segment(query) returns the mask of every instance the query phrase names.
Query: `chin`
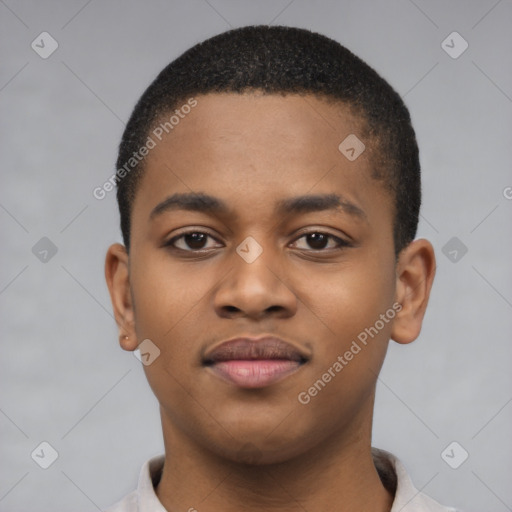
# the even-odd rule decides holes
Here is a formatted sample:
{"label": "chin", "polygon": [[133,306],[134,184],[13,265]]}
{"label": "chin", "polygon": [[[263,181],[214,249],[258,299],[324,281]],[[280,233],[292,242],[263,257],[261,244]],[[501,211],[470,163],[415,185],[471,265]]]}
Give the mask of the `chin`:
{"label": "chin", "polygon": [[230,450],[229,453],[224,454],[225,458],[237,464],[244,464],[248,466],[261,466],[279,464],[287,462],[303,453],[304,446],[301,444],[301,450],[297,449],[297,444],[293,447],[281,447],[277,449],[274,448],[270,449],[267,447],[259,447],[253,443],[249,442],[242,445],[239,450],[234,452]]}
{"label": "chin", "polygon": [[[233,437],[217,439],[210,444],[210,450],[219,456],[234,463],[244,464],[251,466],[259,466],[284,463],[301,456],[316,445],[320,438],[309,432],[295,432],[285,429],[272,432],[275,426],[265,429],[236,435],[232,430]],[[208,450],[208,445],[204,445]]]}

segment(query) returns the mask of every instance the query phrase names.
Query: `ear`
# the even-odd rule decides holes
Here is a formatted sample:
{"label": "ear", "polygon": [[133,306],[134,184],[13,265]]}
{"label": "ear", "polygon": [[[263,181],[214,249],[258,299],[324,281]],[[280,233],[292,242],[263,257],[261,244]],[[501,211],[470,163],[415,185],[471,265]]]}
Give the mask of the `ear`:
{"label": "ear", "polygon": [[135,333],[134,313],[129,276],[129,257],[127,252],[125,246],[117,243],[110,246],[107,252],[105,263],[105,276],[110,295],[116,322],[119,328],[119,343],[124,350],[132,351],[136,349],[138,345]]}
{"label": "ear", "polygon": [[391,338],[399,343],[405,344],[414,341],[420,333],[422,324],[434,278],[436,265],[434,251],[431,243],[424,239],[419,239],[412,242],[400,252],[397,264],[396,287],[396,294],[395,299],[402,307],[395,317],[391,334]]}

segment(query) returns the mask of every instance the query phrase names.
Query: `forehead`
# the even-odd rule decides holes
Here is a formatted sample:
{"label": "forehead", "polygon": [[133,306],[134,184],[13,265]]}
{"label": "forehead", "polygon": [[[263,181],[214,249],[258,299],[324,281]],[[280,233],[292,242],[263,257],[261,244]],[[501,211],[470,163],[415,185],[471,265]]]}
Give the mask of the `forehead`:
{"label": "forehead", "polygon": [[[339,149],[344,140],[353,141],[356,136],[369,150],[372,142],[364,139],[364,123],[346,105],[327,101],[311,95],[265,95],[261,93],[231,94],[231,93],[196,95],[194,108],[185,110],[166,129],[149,132],[156,145],[146,157],[144,175],[134,203],[142,203],[150,197],[153,205],[175,192],[207,192],[228,201],[234,210],[244,210],[250,215],[265,204],[266,212],[270,202],[277,202],[294,195],[336,193],[356,204],[371,203],[371,196],[384,195],[383,189],[371,177],[370,151],[365,150],[355,159],[351,160]],[[161,128],[172,114],[165,114],[161,120]]]}
{"label": "forehead", "polygon": [[[349,106],[338,102],[328,101],[312,95],[271,95],[256,91],[242,94],[224,93],[201,95],[196,97],[197,106],[181,119],[179,125],[163,134],[163,138],[172,145],[195,143],[198,149],[204,149],[212,155],[219,151],[227,157],[239,150],[257,150],[261,158],[264,149],[267,154],[288,152],[290,157],[294,153],[297,159],[304,158],[315,158],[320,162],[329,155],[336,158],[340,156],[338,148],[340,138],[355,132],[362,132],[364,124],[359,116],[353,114]],[[163,115],[163,122],[169,116]]]}

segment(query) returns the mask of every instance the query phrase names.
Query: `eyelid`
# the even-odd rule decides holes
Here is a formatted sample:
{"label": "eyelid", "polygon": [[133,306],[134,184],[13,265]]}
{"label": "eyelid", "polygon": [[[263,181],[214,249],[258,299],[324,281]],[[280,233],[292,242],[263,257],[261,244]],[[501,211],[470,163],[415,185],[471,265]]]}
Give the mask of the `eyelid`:
{"label": "eyelid", "polygon": [[[352,243],[344,238],[333,234],[321,228],[305,228],[297,233],[294,239],[291,243],[293,244],[309,234],[320,234],[325,235],[336,242],[337,246],[335,247],[320,249],[298,249],[305,252],[320,253],[326,253],[346,247],[352,246]],[[197,233],[206,235],[211,238],[217,243],[221,243],[208,229],[203,227],[193,228],[188,227],[185,231],[180,232],[172,237],[163,244],[164,247],[169,247],[178,251],[199,254],[211,251],[214,248],[198,249],[197,250],[191,249],[189,250],[180,248],[175,246],[176,241],[189,234]]]}
{"label": "eyelid", "polygon": [[[334,238],[337,238],[347,243],[350,243],[352,239],[348,234],[338,228],[320,225],[311,225],[300,229],[295,232],[295,236],[297,237],[313,233],[318,233],[328,235]],[[332,230],[337,231],[333,234]]]}
{"label": "eyelid", "polygon": [[[185,230],[174,235],[169,239],[165,241],[162,245],[164,247],[170,247],[177,250],[184,252],[197,253],[201,252],[205,252],[205,249],[193,250],[188,250],[177,247],[174,244],[177,240],[189,234],[197,233],[204,234],[213,239],[217,243],[221,243],[216,236],[211,233],[207,228],[201,227],[202,228],[196,227],[198,228],[184,228]],[[207,251],[211,249],[206,249]]]}
{"label": "eyelid", "polygon": [[178,232],[173,235],[169,241],[180,236],[181,236],[193,233],[203,233],[208,235],[212,237],[212,238],[216,238],[216,235],[213,234],[209,229],[209,228],[198,226],[197,227],[193,226],[189,226],[185,228],[181,228],[184,230],[182,231],[178,230]]}
{"label": "eyelid", "polygon": [[292,243],[296,243],[300,239],[309,234],[320,234],[325,235],[330,238],[336,241],[338,247],[326,249],[299,249],[303,251],[319,253],[323,252],[327,252],[331,250],[335,250],[340,248],[352,246],[352,243],[348,240],[340,236],[331,233],[320,228],[313,228],[306,231],[301,231],[297,234]]}

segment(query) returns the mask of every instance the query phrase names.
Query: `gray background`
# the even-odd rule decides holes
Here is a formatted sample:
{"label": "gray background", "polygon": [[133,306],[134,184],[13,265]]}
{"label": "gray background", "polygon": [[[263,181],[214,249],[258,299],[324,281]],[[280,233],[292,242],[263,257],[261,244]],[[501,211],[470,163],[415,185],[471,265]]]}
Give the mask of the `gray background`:
{"label": "gray background", "polygon": [[[2,233],[0,279],[2,340],[0,414],[0,511],[101,510],[135,488],[142,462],[163,450],[157,403],[133,354],[120,350],[103,273],[104,254],[109,244],[120,239],[114,192],[99,202],[91,192],[113,173],[119,136],[136,100],[160,69],[194,43],[233,27],[267,22],[308,28],[332,36],[371,64],[406,98],[419,139],[424,177],[424,203],[419,234],[433,241],[439,263],[431,303],[420,339],[407,347],[392,343],[378,386],[373,444],[397,454],[405,463],[417,487],[442,502],[471,512],[512,510],[511,465],[512,458],[511,279],[512,148],[512,62],[512,1],[330,1],[278,0],[254,2],[221,0],[163,1],[26,1],[0,0],[0,52],[1,161],[0,220]],[[45,471],[32,460],[31,453],[44,440],[58,450],[58,459]],[[48,31],[60,46],[48,59],[42,59],[30,46],[42,31]],[[470,454],[458,469],[450,468],[440,454],[454,440]],[[455,30],[470,44],[467,50],[455,60],[440,45]],[[31,248],[43,237],[48,237],[59,250],[54,256],[41,254]],[[461,447],[449,452],[455,462],[461,457]],[[460,240],[459,247],[449,245],[442,249],[454,236]],[[461,258],[460,242],[468,249]]]}

